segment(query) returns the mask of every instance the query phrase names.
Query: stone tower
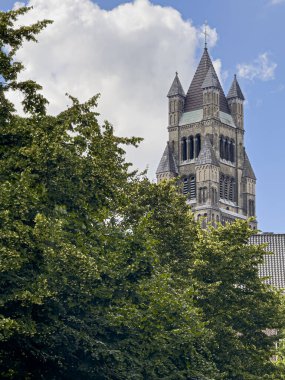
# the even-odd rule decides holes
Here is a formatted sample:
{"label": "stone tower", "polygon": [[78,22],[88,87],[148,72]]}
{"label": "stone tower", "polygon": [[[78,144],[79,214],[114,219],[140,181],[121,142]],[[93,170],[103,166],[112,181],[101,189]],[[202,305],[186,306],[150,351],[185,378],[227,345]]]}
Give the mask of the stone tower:
{"label": "stone tower", "polygon": [[[206,47],[186,95],[185,95],[177,73],[168,93],[169,105],[168,125],[169,139],[157,170],[157,181],[178,177],[182,192],[186,195],[189,203],[197,219],[203,216],[203,222],[222,223],[230,222],[237,218],[245,219],[255,215],[255,190],[256,178],[244,147],[244,121],[243,104],[245,99],[235,76],[227,97],[224,93]],[[255,220],[252,224],[252,228],[256,229],[257,223]]]}

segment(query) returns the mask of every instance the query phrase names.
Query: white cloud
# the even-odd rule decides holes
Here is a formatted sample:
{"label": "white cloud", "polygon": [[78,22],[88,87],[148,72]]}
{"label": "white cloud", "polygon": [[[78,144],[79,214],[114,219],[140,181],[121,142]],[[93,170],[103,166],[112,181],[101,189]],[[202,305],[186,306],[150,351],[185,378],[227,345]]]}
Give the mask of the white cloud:
{"label": "white cloud", "polygon": [[285,1],[285,0],[270,0],[270,4],[272,5],[276,5],[282,3],[284,3]]}
{"label": "white cloud", "polygon": [[264,81],[274,79],[275,71],[277,64],[269,60],[268,53],[264,53],[259,55],[257,59],[255,59],[252,63],[246,64],[239,64],[237,65],[238,73],[239,76],[248,79],[252,80],[255,79],[260,79]]}
{"label": "white cloud", "polygon": [[14,10],[16,10],[23,7],[24,5],[25,7],[25,3],[23,2],[18,1],[16,2],[15,3],[13,7]]}
{"label": "white cloud", "polygon": [[[116,133],[125,136],[140,136],[145,139],[138,150],[131,149],[128,153],[127,159],[134,163],[136,167],[143,169],[148,165],[150,169],[150,177],[154,178],[154,173],[164,149],[167,138],[167,100],[166,95],[177,70],[186,92],[197,64],[195,55],[196,49],[200,42],[200,28],[195,28],[190,21],[183,20],[179,12],[172,8],[154,5],[148,0],[136,0],[132,3],[125,3],[109,11],[103,10],[89,0],[29,0],[28,5],[34,8],[23,18],[22,23],[29,23],[45,18],[55,20],[39,35],[39,44],[25,43],[17,56],[27,66],[22,78],[31,78],[43,85],[45,94],[50,102],[50,112],[56,113],[65,108],[68,102],[64,94],[67,92],[83,101],[100,91],[102,95],[99,104],[99,112],[114,125]],[[214,45],[217,39],[217,32],[208,27],[209,45]],[[17,102],[16,94],[13,99]]]}

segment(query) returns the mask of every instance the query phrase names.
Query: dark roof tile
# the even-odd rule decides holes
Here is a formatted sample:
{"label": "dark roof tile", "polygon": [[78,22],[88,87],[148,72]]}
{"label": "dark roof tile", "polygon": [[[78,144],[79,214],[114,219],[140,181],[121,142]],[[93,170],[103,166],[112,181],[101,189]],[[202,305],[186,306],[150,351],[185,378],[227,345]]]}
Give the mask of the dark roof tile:
{"label": "dark roof tile", "polygon": [[[211,66],[215,72],[211,59],[206,48],[205,49],[197,69],[191,83],[186,96],[185,107],[185,112],[201,109],[203,108],[203,92],[202,85],[208,72]],[[220,111],[230,114],[229,106],[220,83],[218,79],[218,88],[220,91]]]}
{"label": "dark roof tile", "polygon": [[242,174],[242,177],[249,178],[256,180],[256,177],[251,165],[249,159],[245,150],[244,148],[244,162]]}
{"label": "dark roof tile", "polygon": [[211,65],[206,76],[204,80],[202,85],[202,89],[209,88],[218,88],[218,79],[216,74]]}
{"label": "dark roof tile", "polygon": [[185,93],[182,86],[178,76],[178,75],[177,71],[176,74],[172,84],[169,91],[167,95],[167,97],[171,97],[177,95],[179,95],[185,97]]}
{"label": "dark roof tile", "polygon": [[170,145],[168,141],[165,149],[156,172],[156,174],[169,172],[175,174],[175,175],[178,174],[178,170],[175,158],[170,147]]}
{"label": "dark roof tile", "polygon": [[245,100],[244,96],[242,92],[236,77],[236,75],[235,75],[231,86],[229,92],[227,96],[227,99],[237,98],[243,100]]}

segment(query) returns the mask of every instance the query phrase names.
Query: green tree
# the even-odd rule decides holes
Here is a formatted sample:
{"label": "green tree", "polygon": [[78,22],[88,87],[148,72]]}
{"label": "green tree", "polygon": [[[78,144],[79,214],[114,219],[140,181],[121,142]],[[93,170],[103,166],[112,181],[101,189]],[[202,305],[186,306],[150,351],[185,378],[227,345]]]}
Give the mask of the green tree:
{"label": "green tree", "polygon": [[[199,238],[196,244],[195,251],[196,258],[191,274],[196,280],[198,296],[195,304],[202,309],[209,329],[213,332],[213,338],[210,350],[221,373],[223,373],[226,379],[240,380],[247,379],[267,379],[275,375],[280,379],[284,378],[284,373],[278,371],[271,359],[276,352],[275,346],[280,337],[280,332],[284,327],[284,310],[282,306],[282,298],[280,294],[262,281],[258,274],[258,266],[263,263],[263,258],[266,253],[263,246],[248,245],[248,239],[255,231],[251,230],[246,221],[236,221],[235,223],[199,231]],[[270,334],[273,330],[277,333]]]}
{"label": "green tree", "polygon": [[[139,179],[124,160],[123,144],[138,144],[139,139],[125,139],[114,136],[112,127],[109,123],[99,126],[94,108],[97,104],[97,96],[82,105],[72,97],[72,106],[57,116],[46,116],[47,100],[37,92],[41,87],[32,81],[18,82],[16,77],[24,66],[13,59],[23,40],[35,40],[35,36],[48,22],[44,21],[28,27],[14,27],[14,21],[28,9],[0,13],[0,73],[1,77],[0,132],[0,229],[0,284],[2,291],[0,301],[0,372],[2,378],[37,379],[133,379],[156,378],[183,379],[187,378],[216,379],[216,371],[206,346],[207,332],[200,320],[199,310],[193,305],[193,286],[182,289],[178,286],[178,267],[172,271],[177,261],[175,246],[163,232],[163,226],[172,232],[181,225],[185,200],[170,186],[157,187]],[[11,89],[21,91],[24,95],[23,105],[26,117],[20,118],[4,94]],[[182,269],[182,256],[186,257],[188,251],[183,252],[183,235],[188,241],[187,229],[176,241],[181,245],[179,265]],[[133,206],[137,193],[140,199],[139,211]],[[154,202],[158,202],[155,213],[150,207]],[[184,205],[173,215],[177,205]],[[170,202],[167,210],[163,208]]]}

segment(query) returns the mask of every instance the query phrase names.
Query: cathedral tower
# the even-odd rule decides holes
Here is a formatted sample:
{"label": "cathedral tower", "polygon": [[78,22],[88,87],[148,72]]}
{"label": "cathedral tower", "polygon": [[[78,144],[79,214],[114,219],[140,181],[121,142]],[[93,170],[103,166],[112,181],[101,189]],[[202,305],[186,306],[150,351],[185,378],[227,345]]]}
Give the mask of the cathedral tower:
{"label": "cathedral tower", "polygon": [[[191,206],[197,219],[202,218],[204,222],[210,222],[214,225],[218,222],[224,223],[232,221],[237,218],[245,219],[251,216],[255,217],[255,190],[256,178],[244,147],[244,123],[243,104],[245,100],[236,77],[234,78],[227,97],[225,95],[206,47],[186,95],[181,84],[177,72],[168,94],[169,104],[169,120],[168,124],[169,140],[158,167],[157,172],[157,181],[177,177],[181,185],[181,190],[187,197],[187,201]],[[253,228],[257,227],[256,221],[251,223]]]}

